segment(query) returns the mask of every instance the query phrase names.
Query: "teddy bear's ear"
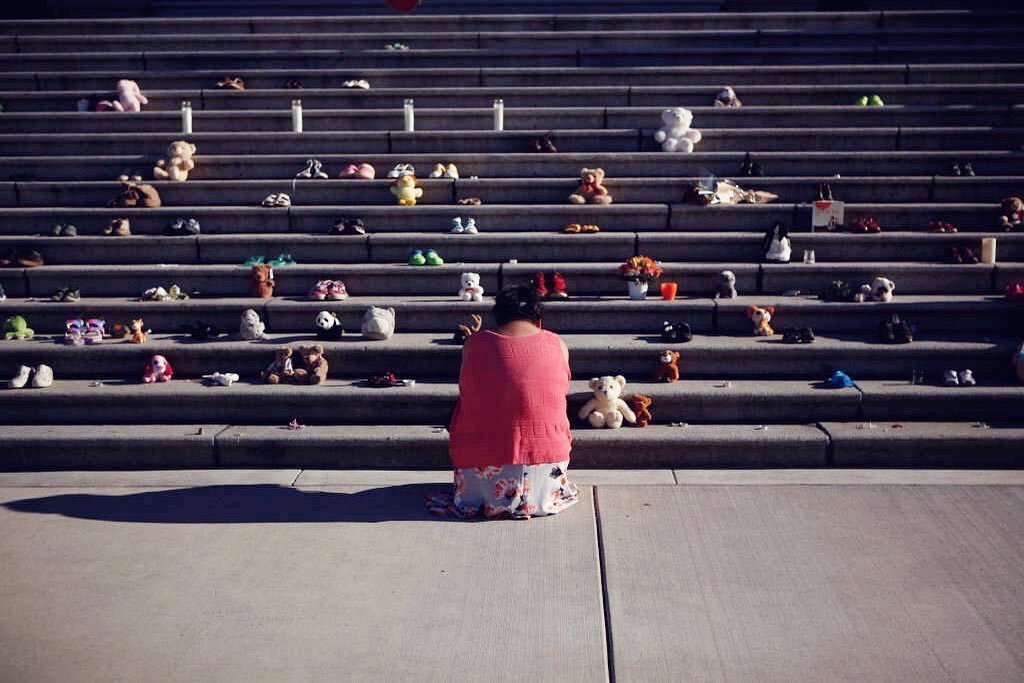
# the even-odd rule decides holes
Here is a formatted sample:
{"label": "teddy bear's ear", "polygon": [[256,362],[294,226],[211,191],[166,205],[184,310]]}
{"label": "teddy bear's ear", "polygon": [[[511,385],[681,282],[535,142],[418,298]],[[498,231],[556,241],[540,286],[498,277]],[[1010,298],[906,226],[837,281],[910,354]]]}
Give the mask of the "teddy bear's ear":
{"label": "teddy bear's ear", "polygon": [[621,375],[618,375],[613,378],[615,382],[619,384],[620,388],[624,387],[626,385],[626,381],[625,377]]}
{"label": "teddy bear's ear", "polygon": [[600,384],[601,378],[595,377],[590,379],[589,384],[589,389],[593,390],[597,389]]}
{"label": "teddy bear's ear", "polygon": [[605,171],[601,168],[597,168],[592,170],[595,176],[597,183],[600,184],[603,180],[605,176]]}
{"label": "teddy bear's ear", "polygon": [[752,318],[757,311],[759,309],[755,306],[753,305],[749,305],[746,310],[746,314],[748,318]]}

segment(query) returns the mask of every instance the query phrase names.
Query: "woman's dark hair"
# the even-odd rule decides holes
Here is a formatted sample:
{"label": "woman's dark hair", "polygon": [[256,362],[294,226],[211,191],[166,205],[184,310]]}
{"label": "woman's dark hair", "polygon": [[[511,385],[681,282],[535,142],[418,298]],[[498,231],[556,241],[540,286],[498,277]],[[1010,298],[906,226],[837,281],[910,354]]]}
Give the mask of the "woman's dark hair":
{"label": "woman's dark hair", "polygon": [[496,297],[493,312],[496,323],[500,326],[515,320],[527,320],[538,324],[543,316],[542,306],[531,286],[527,285],[512,285],[504,288]]}

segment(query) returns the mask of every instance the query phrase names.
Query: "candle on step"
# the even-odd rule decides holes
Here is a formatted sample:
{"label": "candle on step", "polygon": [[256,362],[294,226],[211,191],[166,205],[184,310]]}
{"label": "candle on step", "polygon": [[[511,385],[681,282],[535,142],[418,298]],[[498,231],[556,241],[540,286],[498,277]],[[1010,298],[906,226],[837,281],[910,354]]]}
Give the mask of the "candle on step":
{"label": "candle on step", "polygon": [[192,106],[190,101],[182,101],[181,107],[182,123],[182,133],[185,135],[191,135],[193,132],[192,117]]}
{"label": "candle on step", "polygon": [[292,101],[292,124],[293,132],[298,133],[303,133],[303,117],[301,100],[296,99]]}
{"label": "candle on step", "polygon": [[982,249],[981,262],[987,264],[992,264],[996,263],[996,250],[997,242],[995,237],[982,238]]}
{"label": "candle on step", "polygon": [[414,99],[406,99],[404,102],[404,128],[405,132],[414,132],[415,128],[414,121]]}
{"label": "candle on step", "polygon": [[494,117],[494,131],[504,131],[504,105],[502,99],[495,99],[493,103]]}

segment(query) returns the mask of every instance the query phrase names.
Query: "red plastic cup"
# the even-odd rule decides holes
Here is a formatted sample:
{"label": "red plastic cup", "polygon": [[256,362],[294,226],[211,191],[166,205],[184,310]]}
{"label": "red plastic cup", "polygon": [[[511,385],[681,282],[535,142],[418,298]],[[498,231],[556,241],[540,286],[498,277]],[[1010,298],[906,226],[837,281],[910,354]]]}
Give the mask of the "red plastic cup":
{"label": "red plastic cup", "polygon": [[664,300],[674,300],[676,297],[678,285],[674,282],[665,282],[661,284],[661,295]]}

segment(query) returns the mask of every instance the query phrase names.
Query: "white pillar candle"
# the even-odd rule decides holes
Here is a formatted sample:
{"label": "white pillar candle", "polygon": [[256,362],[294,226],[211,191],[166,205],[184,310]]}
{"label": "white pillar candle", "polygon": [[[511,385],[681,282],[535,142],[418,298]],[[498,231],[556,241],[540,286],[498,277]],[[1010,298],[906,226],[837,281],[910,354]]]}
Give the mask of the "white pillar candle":
{"label": "white pillar candle", "polygon": [[191,135],[193,132],[192,117],[192,107],[190,101],[182,101],[181,107],[182,123],[182,133],[185,135]]}
{"label": "white pillar candle", "polygon": [[292,101],[292,128],[295,133],[303,133],[303,117],[301,100],[296,99]]}
{"label": "white pillar candle", "polygon": [[495,99],[493,103],[494,117],[494,131],[504,131],[504,105],[502,99]]}
{"label": "white pillar candle", "polygon": [[982,238],[982,249],[981,262],[987,264],[992,264],[996,263],[996,252],[997,242],[995,237]]}
{"label": "white pillar candle", "polygon": [[414,121],[414,99],[406,99],[404,103],[404,128],[405,132],[414,132],[415,128]]}

